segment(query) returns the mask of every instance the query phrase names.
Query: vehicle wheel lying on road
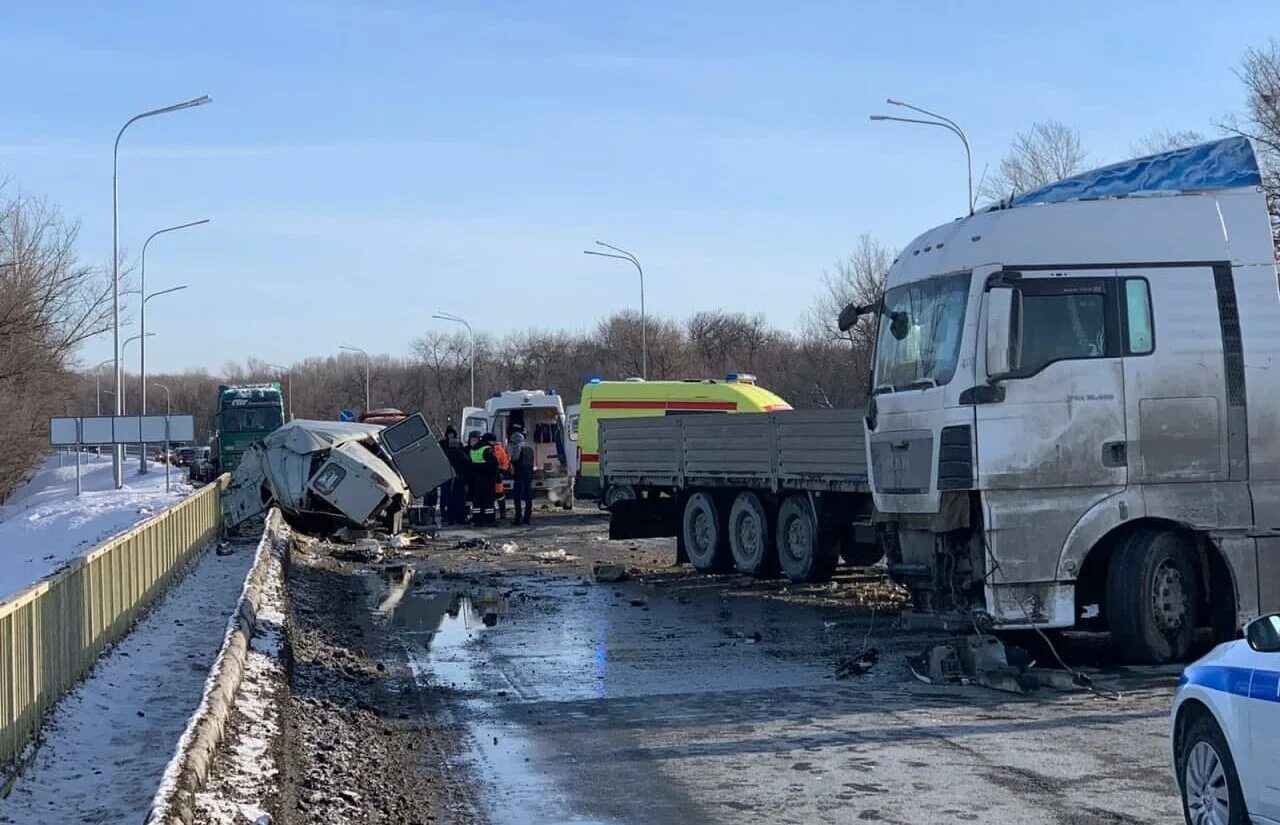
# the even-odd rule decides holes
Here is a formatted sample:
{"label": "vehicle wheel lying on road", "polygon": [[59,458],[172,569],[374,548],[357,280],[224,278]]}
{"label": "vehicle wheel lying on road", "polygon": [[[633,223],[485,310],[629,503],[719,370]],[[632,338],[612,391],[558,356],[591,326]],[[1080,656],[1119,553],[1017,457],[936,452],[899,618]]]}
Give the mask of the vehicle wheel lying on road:
{"label": "vehicle wheel lying on road", "polygon": [[728,536],[734,566],[739,572],[761,577],[773,575],[777,569],[777,557],[771,531],[771,521],[765,505],[754,492],[744,491],[735,498],[728,519]]}
{"label": "vehicle wheel lying on road", "polygon": [[1159,664],[1185,660],[1190,652],[1195,629],[1199,582],[1189,540],[1177,531],[1143,528],[1124,538],[1111,559],[1107,579],[1106,616],[1114,648],[1124,662],[1132,664]]}
{"label": "vehicle wheel lying on road", "polygon": [[690,563],[699,571],[714,572],[726,569],[730,560],[726,545],[724,523],[719,508],[711,495],[704,492],[698,492],[691,495],[685,505],[683,519],[683,538]]}
{"label": "vehicle wheel lying on road", "polygon": [[782,571],[790,580],[798,582],[815,582],[828,580],[837,566],[839,555],[838,540],[833,536],[823,534],[820,530],[808,498],[800,493],[785,499],[779,510],[776,525],[776,542],[779,562]]}
{"label": "vehicle wheel lying on road", "polygon": [[602,499],[602,505],[604,509],[608,510],[616,503],[620,501],[631,501],[636,500],[637,496],[635,489],[627,485],[610,485],[604,492]]}
{"label": "vehicle wheel lying on road", "polygon": [[1249,819],[1233,758],[1224,736],[1213,718],[1207,712],[1191,724],[1179,749],[1177,764],[1180,768],[1177,778],[1180,787],[1184,813],[1187,822],[1193,825],[1247,825]]}

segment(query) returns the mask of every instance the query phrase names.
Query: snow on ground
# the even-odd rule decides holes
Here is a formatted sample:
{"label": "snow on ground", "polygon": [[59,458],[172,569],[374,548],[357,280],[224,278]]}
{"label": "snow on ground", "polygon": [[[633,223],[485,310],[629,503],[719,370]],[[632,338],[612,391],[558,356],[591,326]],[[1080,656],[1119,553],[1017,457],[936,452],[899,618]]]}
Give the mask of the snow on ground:
{"label": "snow on ground", "polygon": [[195,796],[195,821],[204,825],[238,825],[263,821],[265,800],[278,794],[278,769],[270,747],[280,731],[279,694],[284,688],[287,676],[280,656],[285,615],[283,571],[279,552],[272,551],[264,560],[265,574],[257,625],[247,653],[244,674],[227,728],[226,737],[212,765],[206,789]]}
{"label": "snow on ground", "polygon": [[172,492],[165,493],[164,465],[151,464],[148,474],[139,474],[136,455],[126,464],[124,488],[115,491],[110,457],[84,454],[81,467],[82,494],[77,498],[75,455],[64,455],[62,468],[57,455],[51,456],[26,485],[17,489],[0,509],[0,602],[22,590],[107,539],[122,532],[190,493],[192,489],[185,481],[185,469],[170,467]]}
{"label": "snow on ground", "polygon": [[237,542],[230,556],[219,556],[210,550],[198,559],[189,575],[171,590],[121,643],[102,657],[86,680],[65,697],[51,715],[33,762],[17,780],[8,798],[0,800],[0,822],[28,825],[75,823],[142,823],[162,775],[189,718],[200,703],[207,675],[216,657],[253,558],[254,544]]}

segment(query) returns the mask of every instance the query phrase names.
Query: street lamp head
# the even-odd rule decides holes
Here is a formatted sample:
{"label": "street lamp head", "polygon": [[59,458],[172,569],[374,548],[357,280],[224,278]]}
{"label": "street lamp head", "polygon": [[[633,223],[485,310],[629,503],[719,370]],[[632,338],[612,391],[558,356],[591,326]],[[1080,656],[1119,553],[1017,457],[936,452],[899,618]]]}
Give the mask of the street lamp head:
{"label": "street lamp head", "polygon": [[886,103],[890,105],[901,106],[906,106],[905,102],[897,99],[891,98],[886,99]]}
{"label": "street lamp head", "polygon": [[880,115],[871,115],[869,120],[876,121],[885,121],[890,119],[886,116]]}
{"label": "street lamp head", "polygon": [[212,96],[205,94],[188,102],[185,106],[193,107],[208,104],[212,102]]}

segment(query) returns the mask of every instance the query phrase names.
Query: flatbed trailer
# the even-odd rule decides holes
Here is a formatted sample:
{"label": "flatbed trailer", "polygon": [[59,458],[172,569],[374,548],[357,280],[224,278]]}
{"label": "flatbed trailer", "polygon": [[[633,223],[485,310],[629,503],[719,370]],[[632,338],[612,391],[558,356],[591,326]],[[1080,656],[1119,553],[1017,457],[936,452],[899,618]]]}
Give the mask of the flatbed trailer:
{"label": "flatbed trailer", "polygon": [[613,538],[676,536],[678,557],[705,571],[735,569],[758,577],[782,573],[797,581],[828,580],[841,557],[853,564],[872,564],[882,556],[871,523],[872,501],[867,472],[862,409],[715,415],[711,414],[600,421],[601,480],[604,490],[611,490],[610,533]]}

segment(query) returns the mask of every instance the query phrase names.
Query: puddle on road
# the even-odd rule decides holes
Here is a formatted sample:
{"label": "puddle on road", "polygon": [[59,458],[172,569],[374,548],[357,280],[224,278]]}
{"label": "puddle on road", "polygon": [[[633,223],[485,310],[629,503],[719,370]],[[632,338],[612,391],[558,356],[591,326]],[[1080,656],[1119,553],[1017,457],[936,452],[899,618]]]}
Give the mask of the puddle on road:
{"label": "puddle on road", "polygon": [[521,726],[501,721],[494,699],[499,691],[513,690],[509,682],[495,690],[495,671],[485,666],[485,656],[474,649],[485,633],[502,622],[506,607],[502,591],[484,587],[465,592],[415,590],[407,575],[402,581],[389,580],[387,593],[375,611],[406,644],[410,666],[419,684],[458,691],[461,698],[454,712],[470,734],[465,758],[487,790],[480,795],[487,813],[496,825],[520,825],[533,821],[555,825],[620,825],[615,822],[574,814],[572,802],[553,780],[534,768],[540,754],[534,738]]}
{"label": "puddle on road", "polygon": [[[711,592],[670,596],[632,584],[617,586],[587,585],[575,579],[515,578],[501,580],[501,587],[467,587],[464,583],[432,579],[415,581],[407,574],[390,578],[377,612],[380,621],[403,642],[417,683],[451,692],[449,710],[470,735],[465,759],[481,783],[486,815],[498,825],[533,822],[613,825],[613,820],[585,814],[605,808],[612,816],[625,797],[627,810],[646,810],[649,776],[642,777],[610,800],[590,799],[590,783],[583,785],[575,740],[540,724],[547,714],[571,725],[595,719],[611,701],[632,702],[674,694],[712,694],[724,691],[763,691],[832,684],[830,663],[814,652],[844,631],[825,613],[778,603],[725,599]],[[880,676],[861,677],[865,686]]]}

